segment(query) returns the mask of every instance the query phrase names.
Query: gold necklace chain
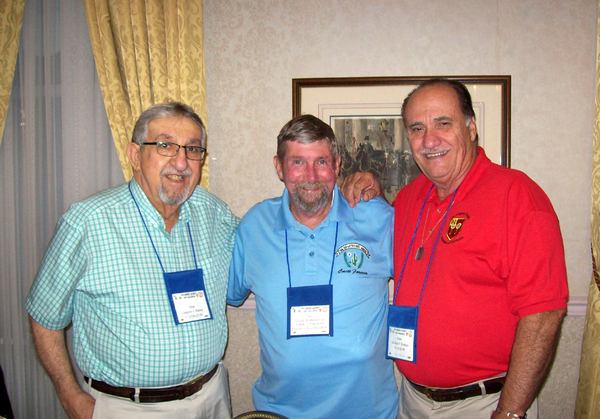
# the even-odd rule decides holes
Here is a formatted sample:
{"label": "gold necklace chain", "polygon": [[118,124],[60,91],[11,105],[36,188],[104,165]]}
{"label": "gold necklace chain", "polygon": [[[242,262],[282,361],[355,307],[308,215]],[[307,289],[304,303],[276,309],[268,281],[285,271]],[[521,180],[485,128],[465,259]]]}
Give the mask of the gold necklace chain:
{"label": "gold necklace chain", "polygon": [[[429,233],[425,239],[425,231],[427,228],[427,223],[429,215],[430,210],[430,206],[428,204],[428,209],[422,233],[422,239],[421,244],[416,251],[415,260],[419,260],[422,258],[424,251],[424,244],[429,238],[435,230],[441,221],[445,216],[441,216],[437,222],[431,230],[429,230]],[[447,210],[448,212],[453,202],[451,202],[449,207]],[[437,212],[441,214],[441,210],[438,209]]]}

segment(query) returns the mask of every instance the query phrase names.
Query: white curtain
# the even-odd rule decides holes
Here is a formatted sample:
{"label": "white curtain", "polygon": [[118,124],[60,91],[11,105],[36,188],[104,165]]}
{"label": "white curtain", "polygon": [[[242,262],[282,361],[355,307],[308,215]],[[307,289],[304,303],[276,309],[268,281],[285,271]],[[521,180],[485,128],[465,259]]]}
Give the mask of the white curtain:
{"label": "white curtain", "polygon": [[95,68],[83,3],[79,0],[26,0],[19,54],[3,138],[0,147],[0,358],[15,417],[19,419],[37,418],[41,419],[66,418],[51,383],[36,357],[23,304],[54,230],[55,223],[71,204],[102,189],[122,183],[124,178],[110,132]]}

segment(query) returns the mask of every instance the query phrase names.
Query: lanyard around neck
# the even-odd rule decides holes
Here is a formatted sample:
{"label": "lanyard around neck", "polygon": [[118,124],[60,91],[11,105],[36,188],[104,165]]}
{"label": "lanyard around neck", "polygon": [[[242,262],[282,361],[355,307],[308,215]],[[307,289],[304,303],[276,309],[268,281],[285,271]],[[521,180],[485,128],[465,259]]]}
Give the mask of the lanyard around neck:
{"label": "lanyard around neck", "polygon": [[[419,300],[418,305],[419,307],[421,302],[433,259],[434,254],[444,226],[455,196],[459,188],[457,188],[453,193],[439,230],[431,252],[425,277]],[[432,185],[427,194],[424,200],[410,244],[403,265],[402,269],[397,282],[393,303],[395,306],[399,287],[401,281],[405,270],[408,258],[411,252],[418,229],[427,200],[435,185]]]}
{"label": "lanyard around neck", "polygon": [[[339,222],[336,222],[336,228],[334,245],[332,257],[332,261],[330,273],[329,284],[330,286],[332,281],[332,277],[335,261],[335,253],[337,245]],[[288,272],[289,283],[289,287],[292,288],[291,276],[291,272],[289,258],[289,253],[288,238],[287,229],[285,230],[286,252],[286,256]]]}
{"label": "lanyard around neck", "polygon": [[[139,206],[133,194],[131,187],[131,181],[128,186],[131,195],[134,202],[136,206],[141,219],[153,248],[155,254],[162,269],[163,273],[166,273],[161,260],[158,254],[157,250],[153,241],[146,223],[142,214]],[[195,252],[191,230],[189,221],[187,223],[187,227],[191,245],[192,249],[192,253],[194,258],[195,268],[198,269],[197,261],[196,257]]]}

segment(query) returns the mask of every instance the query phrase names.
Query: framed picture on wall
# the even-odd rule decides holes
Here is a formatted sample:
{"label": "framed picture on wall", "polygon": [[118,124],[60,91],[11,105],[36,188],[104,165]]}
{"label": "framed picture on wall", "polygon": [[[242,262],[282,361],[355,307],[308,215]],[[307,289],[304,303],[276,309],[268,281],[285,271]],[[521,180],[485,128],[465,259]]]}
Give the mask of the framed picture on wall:
{"label": "framed picture on wall", "polygon": [[436,77],[441,77],[462,82],[468,89],[472,97],[479,137],[479,145],[485,149],[487,155],[493,162],[510,167],[510,76],[433,76],[425,77],[306,78],[292,80],[292,115],[313,114],[331,126],[335,133],[342,157],[342,166],[340,172],[342,178],[356,171],[370,171],[377,177],[388,201],[392,202],[399,190],[417,176],[420,172],[413,160],[402,119],[401,108],[404,98],[423,81]]}

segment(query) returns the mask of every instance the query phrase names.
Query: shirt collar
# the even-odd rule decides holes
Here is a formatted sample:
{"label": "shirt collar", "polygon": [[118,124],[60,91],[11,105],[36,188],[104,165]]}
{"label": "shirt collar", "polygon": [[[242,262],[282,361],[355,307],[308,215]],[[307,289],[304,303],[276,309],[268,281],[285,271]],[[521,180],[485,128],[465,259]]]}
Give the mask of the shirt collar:
{"label": "shirt collar", "polygon": [[[146,223],[165,228],[165,223],[162,217],[150,201],[145,193],[138,184],[135,178],[132,178],[130,182],[130,189],[134,198],[137,203]],[[189,222],[191,218],[190,215],[189,203],[186,201],[180,208],[178,222]]]}
{"label": "shirt collar", "polygon": [[[486,168],[492,163],[487,156],[483,148],[479,146],[477,148],[477,156],[471,168],[459,186],[454,201],[462,201],[478,182]],[[438,197],[436,188],[434,187],[427,200],[436,203],[437,205],[441,204]],[[423,200],[432,184],[428,179],[426,183],[426,188],[424,188],[423,196]],[[451,199],[452,193],[445,199]]]}
{"label": "shirt collar", "polygon": [[[326,217],[315,229],[328,226],[332,223],[339,222],[350,222],[354,219],[352,211],[347,202],[342,196],[336,183],[333,192],[333,197],[330,210]],[[274,228],[276,231],[294,228],[302,229],[307,228],[296,220],[290,210],[290,198],[287,188],[285,188],[282,197],[282,203],[275,220],[274,224]]]}
{"label": "shirt collar", "polygon": [[456,200],[463,200],[469,193],[479,182],[485,171],[492,163],[490,159],[486,155],[484,149],[478,145],[477,152],[477,157],[474,162],[472,167],[463,181],[457,193]]}

